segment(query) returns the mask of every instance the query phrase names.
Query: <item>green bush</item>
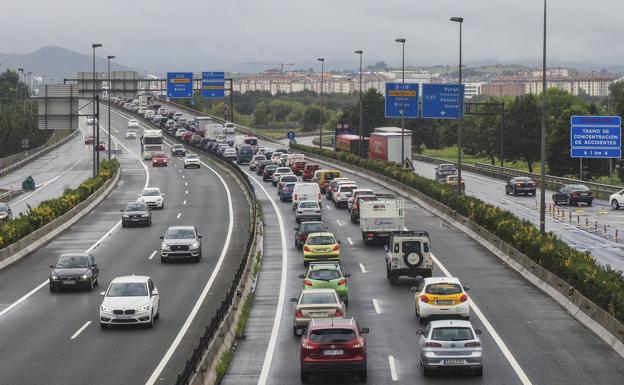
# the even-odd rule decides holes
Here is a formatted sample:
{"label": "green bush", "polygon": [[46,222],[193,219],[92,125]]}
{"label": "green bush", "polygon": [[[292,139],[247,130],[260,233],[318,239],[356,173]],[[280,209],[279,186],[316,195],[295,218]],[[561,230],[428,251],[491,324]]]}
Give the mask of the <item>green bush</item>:
{"label": "green bush", "polygon": [[417,190],[454,210],[459,214],[472,220],[521,252],[538,264],[562,279],[621,322],[624,322],[624,276],[621,271],[597,263],[590,253],[576,250],[550,232],[545,237],[541,237],[537,228],[532,223],[496,206],[487,203],[477,198],[458,194],[451,188],[416,174],[402,171],[398,165],[377,160],[361,159],[350,153],[331,151],[297,144],[290,146],[295,149],[352,164],[391,178]]}
{"label": "green bush", "polygon": [[0,225],[0,249],[16,242],[36,230],[40,228],[66,213],[81,202],[85,200],[105,183],[109,179],[113,176],[119,167],[118,161],[114,159],[109,161],[107,160],[102,161],[99,174],[94,178],[88,178],[77,189],[68,189],[59,197],[50,199],[42,202],[35,208],[28,207],[27,213],[13,219],[5,222]]}

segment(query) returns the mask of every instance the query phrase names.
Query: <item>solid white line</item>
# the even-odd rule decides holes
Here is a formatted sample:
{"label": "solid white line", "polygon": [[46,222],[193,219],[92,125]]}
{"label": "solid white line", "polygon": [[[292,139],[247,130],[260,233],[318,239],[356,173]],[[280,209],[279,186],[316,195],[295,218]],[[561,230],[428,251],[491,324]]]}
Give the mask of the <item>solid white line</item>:
{"label": "solid white line", "polygon": [[182,176],[183,180],[185,177],[183,174]]}
{"label": "solid white line", "polygon": [[183,205],[186,205],[187,201],[188,200],[184,200],[183,203]]}
{"label": "solid white line", "polygon": [[16,205],[26,200],[32,196],[38,193],[41,189],[45,187],[59,178],[60,178],[61,174],[47,181],[43,182],[39,185],[36,185],[36,190],[33,192],[27,195],[21,199],[13,203],[12,204],[12,205]]}
{"label": "solid white line", "polygon": [[17,306],[24,301],[29,297],[39,290],[44,286],[48,284],[49,280],[46,280],[40,284],[32,290],[14,302],[6,308],[4,310],[0,311],[0,317],[1,317]]}
{"label": "solid white line", "polygon": [[[505,357],[519,378],[522,384],[527,385],[531,385],[531,382],[513,355],[502,339],[471,297],[469,303],[471,309],[475,313],[494,340]],[[431,257],[434,262],[447,277],[451,277],[453,276],[431,252]]]}
{"label": "solid white line", "polygon": [[378,302],[376,299],[372,299],[373,305],[375,310],[377,314],[380,314],[381,312]]}
{"label": "solid white line", "polygon": [[87,321],[84,325],[75,332],[75,333],[69,338],[73,340],[74,339],[85,329],[90,325],[92,321]]}
{"label": "solid white line", "polygon": [[391,377],[392,381],[398,381],[398,379],[395,362],[394,357],[390,355],[388,358],[391,373]]}
{"label": "solid white line", "polygon": [[186,189],[185,194],[188,195],[188,190],[187,191]]}
{"label": "solid white line", "polygon": [[178,213],[176,219],[179,219],[181,217],[181,213],[182,212]]}
{"label": "solid white line", "polygon": [[350,245],[353,245],[354,244],[353,240],[349,237],[347,237],[347,240]]}
{"label": "solid white line", "polygon": [[233,206],[231,193],[224,179],[212,168],[203,162],[201,162],[205,167],[213,172],[218,177],[225,189],[228,200],[229,224],[228,230],[224,245],[219,258],[209,279],[182,327],[179,331],[171,345],[146,383],[146,385],[154,385],[158,380],[160,375],[176,350],[197,314],[203,302],[207,296],[219,272],[228,250],[231,240],[233,230],[234,222]]}
{"label": "solid white line", "polygon": [[187,182],[183,183],[186,185],[184,186],[188,186],[188,183]]}
{"label": "solid white line", "polygon": [[157,250],[154,250],[150,255],[148,258],[149,260],[153,259],[154,255],[155,256],[157,252]]}
{"label": "solid white line", "polygon": [[363,273],[367,273],[367,270],[366,270],[364,265],[361,263],[359,263],[359,266],[362,272]]}
{"label": "solid white line", "polygon": [[182,171],[183,170],[179,170],[180,174]]}

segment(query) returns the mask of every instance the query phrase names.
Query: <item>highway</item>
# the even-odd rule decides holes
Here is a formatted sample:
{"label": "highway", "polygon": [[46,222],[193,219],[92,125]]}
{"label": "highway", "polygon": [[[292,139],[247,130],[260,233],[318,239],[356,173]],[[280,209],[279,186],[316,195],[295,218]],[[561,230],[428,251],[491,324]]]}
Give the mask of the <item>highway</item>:
{"label": "highway", "polygon": [[[155,169],[139,158],[139,140],[122,138],[128,120],[125,114],[112,111],[113,138],[123,152],[118,156],[123,170],[118,188],[95,209],[62,235],[24,259],[0,271],[0,356],[0,384],[134,384],[173,383],[197,344],[198,339],[226,292],[243,255],[248,234],[248,213],[243,194],[238,184],[224,172],[207,162],[200,169],[184,170],[180,159],[173,159],[169,167]],[[152,329],[125,328],[102,330],[98,326],[99,291],[105,290],[113,276],[139,274],[152,276],[161,298],[161,318]],[[50,293],[47,287],[49,267],[61,252],[86,250],[93,251],[100,268],[101,284],[93,291]],[[203,257],[200,263],[175,263],[162,265],[158,255],[160,240],[168,226],[177,224],[195,225],[203,236]],[[120,228],[120,209],[128,202],[136,200],[137,194],[146,186],[158,186],[166,193],[164,210],[153,210],[153,225],[143,228]],[[104,123],[108,117],[105,110],[100,120]]]}
{"label": "highway", "polygon": [[[458,276],[468,288],[472,302],[471,319],[476,326],[484,331],[484,374],[482,378],[461,378],[461,383],[516,384],[619,384],[624,371],[621,358],[594,335],[573,319],[555,301],[528,282],[494,255],[448,223],[441,220],[414,203],[407,203],[406,228],[429,231],[436,260],[434,275],[448,274]],[[295,248],[292,240],[296,223],[289,203],[278,202],[275,188],[251,173],[256,182],[258,195],[264,205],[269,237],[265,238],[265,254],[245,340],[239,341],[231,369],[223,381],[223,385],[264,384],[277,385],[299,383],[299,339],[292,336],[292,304],[287,300],[298,295],[302,284],[298,275],[304,272],[301,252]],[[344,270],[351,273],[348,315],[355,317],[361,325],[372,329],[368,339],[368,384],[458,383],[459,377],[453,373],[425,379],[418,363],[416,331],[421,328],[413,312],[414,297],[410,289],[414,281],[406,279],[396,286],[391,286],[385,276],[384,252],[381,247],[365,246],[361,240],[359,226],[350,223],[346,212],[329,205],[323,207],[323,220],[342,242],[341,264]],[[361,185],[379,192],[390,193],[382,186],[347,173]],[[328,376],[319,379],[318,383],[339,384],[354,380],[346,376]],[[285,257],[279,252],[283,247],[287,253]]]}

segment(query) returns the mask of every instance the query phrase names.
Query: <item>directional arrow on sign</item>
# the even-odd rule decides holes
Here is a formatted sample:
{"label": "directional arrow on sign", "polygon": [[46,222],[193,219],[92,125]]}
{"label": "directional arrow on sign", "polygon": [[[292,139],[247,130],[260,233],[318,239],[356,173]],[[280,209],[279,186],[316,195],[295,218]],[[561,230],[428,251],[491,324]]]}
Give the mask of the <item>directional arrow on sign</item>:
{"label": "directional arrow on sign", "polygon": [[443,117],[446,113],[446,111],[442,110],[441,109],[440,113]]}

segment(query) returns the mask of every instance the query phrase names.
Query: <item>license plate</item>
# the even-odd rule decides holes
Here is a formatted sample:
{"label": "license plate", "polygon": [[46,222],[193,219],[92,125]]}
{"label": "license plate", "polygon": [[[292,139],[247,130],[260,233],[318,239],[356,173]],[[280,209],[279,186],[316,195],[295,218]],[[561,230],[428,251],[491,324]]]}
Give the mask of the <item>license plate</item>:
{"label": "license plate", "polygon": [[307,314],[311,317],[327,317],[328,312],[310,312]]}
{"label": "license plate", "polygon": [[325,355],[332,356],[345,354],[343,350],[324,350],[323,353]]}
{"label": "license plate", "polygon": [[142,219],[136,218],[132,218],[131,221],[139,221]]}
{"label": "license plate", "polygon": [[444,362],[445,365],[462,365],[464,364],[464,360],[462,359],[445,359]]}
{"label": "license plate", "polygon": [[450,300],[439,300],[435,302],[437,303],[435,304],[440,305],[453,305],[454,301]]}
{"label": "license plate", "polygon": [[131,317],[127,315],[118,315],[117,314],[116,319],[130,319]]}
{"label": "license plate", "polygon": [[586,196],[589,194],[587,193],[580,193],[581,196]]}
{"label": "license plate", "polygon": [[65,285],[75,285],[76,283],[76,281],[72,280],[68,281],[62,281],[62,284]]}

